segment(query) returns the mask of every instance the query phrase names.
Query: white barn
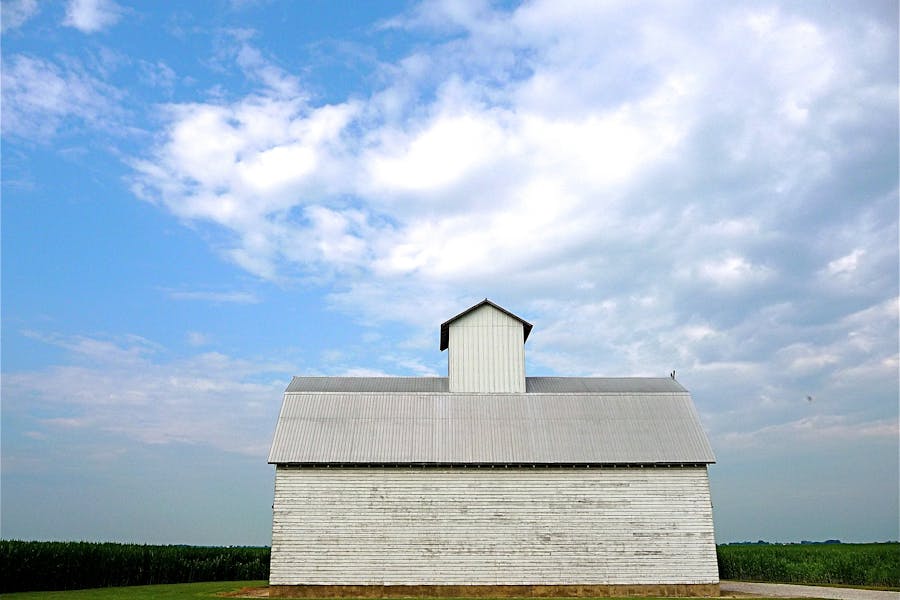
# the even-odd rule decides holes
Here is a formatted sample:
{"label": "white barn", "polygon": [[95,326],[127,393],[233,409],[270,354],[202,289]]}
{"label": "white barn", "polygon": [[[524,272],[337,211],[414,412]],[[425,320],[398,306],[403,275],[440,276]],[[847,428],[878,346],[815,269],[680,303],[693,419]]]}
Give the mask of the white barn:
{"label": "white barn", "polygon": [[271,597],[524,596],[718,595],[718,576],[707,466],[715,459],[688,392],[672,378],[574,378],[525,376],[524,346],[533,326],[486,299],[441,325],[440,350],[449,349],[448,377],[295,377],[286,390],[269,457],[275,469],[270,588]]}

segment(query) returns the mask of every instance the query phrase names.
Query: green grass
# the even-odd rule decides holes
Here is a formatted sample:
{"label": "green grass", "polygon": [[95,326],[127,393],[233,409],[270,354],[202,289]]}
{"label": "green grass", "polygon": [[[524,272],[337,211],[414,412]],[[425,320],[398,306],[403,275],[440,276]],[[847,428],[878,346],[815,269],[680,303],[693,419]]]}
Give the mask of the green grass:
{"label": "green grass", "polygon": [[150,600],[154,599],[175,600],[205,598],[215,598],[219,593],[236,591],[245,587],[258,587],[267,585],[267,581],[253,580],[255,581],[215,582],[118,587],[63,591],[23,592],[3,594],[2,599],[7,600]]}

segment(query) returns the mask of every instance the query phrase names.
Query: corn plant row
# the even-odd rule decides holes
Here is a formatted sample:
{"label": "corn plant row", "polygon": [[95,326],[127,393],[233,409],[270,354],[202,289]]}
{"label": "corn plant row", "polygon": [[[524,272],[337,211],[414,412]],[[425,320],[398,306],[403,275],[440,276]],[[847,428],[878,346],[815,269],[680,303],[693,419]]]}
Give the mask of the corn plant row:
{"label": "corn plant row", "polygon": [[720,579],[807,584],[829,584],[900,588],[900,543],[878,543],[874,544],[807,544],[725,545],[717,548]]}
{"label": "corn plant row", "polygon": [[268,579],[269,547],[210,547],[77,542],[43,542],[8,540],[0,540],[0,593],[20,591],[61,590],[115,586],[143,585],[208,581],[251,580]]}

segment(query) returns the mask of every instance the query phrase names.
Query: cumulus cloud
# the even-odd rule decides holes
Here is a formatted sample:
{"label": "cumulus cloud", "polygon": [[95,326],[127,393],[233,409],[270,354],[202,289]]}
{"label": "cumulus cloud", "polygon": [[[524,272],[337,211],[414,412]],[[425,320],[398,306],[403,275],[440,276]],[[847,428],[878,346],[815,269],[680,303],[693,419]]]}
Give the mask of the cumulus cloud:
{"label": "cumulus cloud", "polygon": [[62,24],[77,29],[84,33],[94,33],[114,25],[121,17],[121,8],[112,0],[70,0],[66,8],[66,16]]}
{"label": "cumulus cloud", "polygon": [[[849,10],[837,21],[805,8],[735,3],[712,11],[679,3],[635,11],[629,4],[532,2],[505,11],[481,3],[428,2],[383,27],[438,30],[444,41],[380,67],[384,85],[366,98],[316,105],[298,77],[286,72],[243,37],[233,59],[257,89],[233,101],[166,105],[165,126],[152,150],[135,161],[134,190],[189,223],[206,223],[226,235],[225,256],[251,273],[266,279],[311,278],[332,288],[331,303],[370,322],[398,321],[411,326],[410,348],[427,344],[435,324],[487,295],[540,325],[530,342],[529,365],[565,374],[666,374],[673,368],[696,377],[698,403],[715,431],[725,431],[746,406],[764,407],[769,421],[792,422],[799,418],[791,401],[812,394],[884,418],[897,381],[883,376],[896,361],[897,313],[883,310],[897,298],[896,27],[863,12]],[[851,392],[842,381],[869,373],[861,391]],[[711,396],[736,385],[741,390],[729,399]]]}
{"label": "cumulus cloud", "polygon": [[234,104],[206,104],[170,105],[164,108],[172,126],[152,157],[136,161],[135,192],[148,200],[159,203],[184,220],[213,223],[234,234],[235,242],[226,253],[234,262],[257,275],[275,279],[284,264],[349,266],[361,259],[360,231],[368,229],[364,213],[336,209],[316,203],[298,201],[298,195],[315,195],[347,173],[333,171],[341,165],[340,133],[357,109],[352,103],[312,108],[298,92],[296,79],[264,60],[256,50],[245,46],[239,53],[238,61],[264,88]]}

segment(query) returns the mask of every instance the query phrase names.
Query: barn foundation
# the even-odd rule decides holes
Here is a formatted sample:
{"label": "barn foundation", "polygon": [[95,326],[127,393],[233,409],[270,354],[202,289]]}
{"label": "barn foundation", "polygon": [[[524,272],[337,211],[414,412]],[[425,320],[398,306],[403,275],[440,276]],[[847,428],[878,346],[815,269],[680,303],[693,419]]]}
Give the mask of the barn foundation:
{"label": "barn foundation", "polygon": [[621,585],[592,584],[570,585],[358,585],[273,585],[269,587],[269,598],[306,598],[310,599],[327,598],[387,599],[396,598],[576,598],[599,597],[719,597],[720,591],[718,583],[706,584],[643,584]]}

